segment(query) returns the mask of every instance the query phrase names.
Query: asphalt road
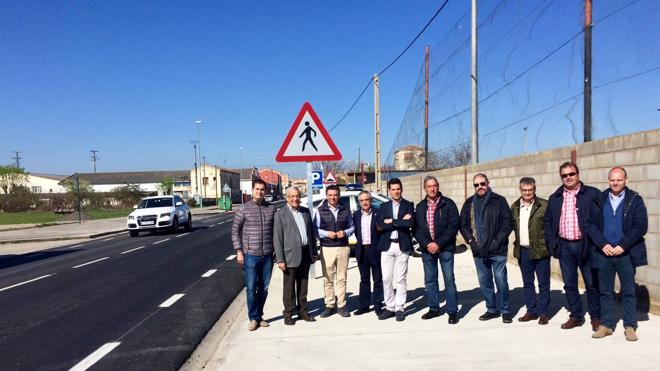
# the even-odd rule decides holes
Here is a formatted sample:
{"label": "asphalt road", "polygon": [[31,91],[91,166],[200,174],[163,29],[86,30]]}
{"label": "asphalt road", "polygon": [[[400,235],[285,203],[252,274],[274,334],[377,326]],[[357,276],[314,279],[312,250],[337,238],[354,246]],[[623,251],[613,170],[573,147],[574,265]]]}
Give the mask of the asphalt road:
{"label": "asphalt road", "polygon": [[87,242],[13,257],[0,257],[0,370],[63,370],[72,368],[83,369],[91,363],[93,370],[177,370],[191,354],[205,335],[243,287],[242,273],[234,258],[230,235],[232,214],[194,219],[194,228],[191,233],[165,234],[143,234],[136,238],[130,238],[127,233]]}

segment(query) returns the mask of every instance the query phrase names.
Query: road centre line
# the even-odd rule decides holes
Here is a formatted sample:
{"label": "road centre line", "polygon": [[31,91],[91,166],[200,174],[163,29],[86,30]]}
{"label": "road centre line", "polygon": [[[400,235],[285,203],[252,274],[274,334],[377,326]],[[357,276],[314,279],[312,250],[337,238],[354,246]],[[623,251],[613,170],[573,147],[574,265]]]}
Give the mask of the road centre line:
{"label": "road centre line", "polygon": [[172,305],[186,294],[176,294],[174,295],[161,304],[160,303],[159,307],[164,308],[170,307]]}
{"label": "road centre line", "polygon": [[147,246],[141,246],[136,248],[135,248],[121,252],[120,254],[124,254],[138,250],[139,250],[146,247]]}
{"label": "road centre line", "polygon": [[233,254],[229,256],[226,258],[227,261],[232,260],[237,257],[235,256],[237,255]]}
{"label": "road centre line", "polygon": [[78,268],[95,263],[101,261],[108,259],[109,259],[109,257],[106,257],[98,259],[85,263],[72,267],[74,269]]}
{"label": "road centre line", "polygon": [[164,242],[171,240],[168,238],[163,240],[162,240],[152,243],[154,245]]}
{"label": "road centre line", "polygon": [[0,288],[0,292],[3,291],[29,283],[46,278],[53,275],[54,274],[49,274],[47,275],[41,276],[36,278],[19,283],[9,286],[2,288]]}
{"label": "road centre line", "polygon": [[113,237],[109,238],[108,238],[101,241],[102,242],[110,241],[111,240],[115,238]]}
{"label": "road centre line", "polygon": [[212,269],[208,271],[201,276],[202,277],[206,278],[211,276],[212,275],[217,272],[217,269]]}
{"label": "road centre line", "polygon": [[189,234],[191,232],[185,232],[187,233],[180,234],[176,236],[176,238],[184,236]]}
{"label": "road centre line", "polygon": [[75,365],[68,371],[82,371],[86,370],[92,366],[102,358],[109,353],[118,346],[120,345],[120,342],[111,342],[105,344],[92,353]]}
{"label": "road centre line", "polygon": [[215,224],[214,224],[213,224],[208,227],[210,228],[215,226]]}
{"label": "road centre line", "polygon": [[75,245],[68,248],[75,248],[84,246],[84,244],[77,244],[79,245]]}

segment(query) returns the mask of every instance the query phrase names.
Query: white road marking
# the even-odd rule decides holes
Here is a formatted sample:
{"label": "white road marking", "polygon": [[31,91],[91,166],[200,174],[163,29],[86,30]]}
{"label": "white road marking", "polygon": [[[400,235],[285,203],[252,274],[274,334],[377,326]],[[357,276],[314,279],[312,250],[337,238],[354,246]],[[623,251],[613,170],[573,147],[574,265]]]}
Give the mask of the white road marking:
{"label": "white road marking", "polygon": [[215,226],[215,224],[214,224],[213,224],[208,227],[210,228]]}
{"label": "white road marking", "polygon": [[105,344],[92,353],[75,365],[68,371],[83,371],[89,368],[114,349],[121,344],[118,342],[111,342]]}
{"label": "white road marking", "polygon": [[212,269],[208,271],[201,276],[202,277],[206,278],[211,276],[212,275],[217,272],[217,269]]}
{"label": "white road marking", "polygon": [[180,234],[176,236],[176,238],[184,236],[189,234],[191,232],[187,232],[187,233]]}
{"label": "white road marking", "polygon": [[161,304],[160,303],[159,307],[164,308],[169,307],[185,295],[186,294],[176,294],[174,295]]}
{"label": "white road marking", "polygon": [[165,242],[170,240],[168,237],[167,239],[161,240],[153,243],[153,245],[159,244],[160,243]]}
{"label": "white road marking", "polygon": [[15,284],[7,287],[1,288],[0,287],[0,292],[3,291],[29,283],[46,278],[53,275],[54,274],[49,274],[47,275],[41,276],[30,280]]}
{"label": "white road marking", "polygon": [[232,260],[237,257],[236,256],[236,255],[233,254],[229,256],[226,258],[227,261]]}
{"label": "white road marking", "polygon": [[110,241],[111,240],[115,238],[113,237],[109,238],[108,238],[101,241],[102,242]]}
{"label": "white road marking", "polygon": [[109,259],[109,257],[106,257],[102,258],[85,263],[72,267],[73,268],[75,269],[78,268],[95,263],[101,261],[108,259]]}
{"label": "white road marking", "polygon": [[84,246],[84,244],[78,244],[80,245],[75,245],[68,248],[75,248]]}
{"label": "white road marking", "polygon": [[124,254],[134,251],[141,249],[147,246],[141,246],[136,248],[135,248],[121,252],[120,254]]}

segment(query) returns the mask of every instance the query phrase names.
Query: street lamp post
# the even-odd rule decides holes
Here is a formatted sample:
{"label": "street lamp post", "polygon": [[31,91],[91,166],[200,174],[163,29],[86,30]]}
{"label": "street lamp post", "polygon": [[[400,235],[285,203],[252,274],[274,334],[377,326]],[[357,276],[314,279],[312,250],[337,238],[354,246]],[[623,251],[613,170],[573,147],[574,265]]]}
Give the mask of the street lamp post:
{"label": "street lamp post", "polygon": [[[198,120],[194,122],[197,126],[197,136],[199,157],[200,161],[202,157],[201,147],[200,130],[200,126],[203,122],[202,120]],[[202,185],[201,172],[200,170],[200,183],[199,181],[200,187],[200,210],[203,210],[204,188],[202,188],[203,184]],[[197,178],[197,173],[196,176]]]}
{"label": "street lamp post", "polygon": [[197,195],[198,191],[198,184],[197,165],[197,143],[199,143],[195,140],[191,140],[190,143],[193,144],[194,148],[194,158],[195,178],[195,192]]}

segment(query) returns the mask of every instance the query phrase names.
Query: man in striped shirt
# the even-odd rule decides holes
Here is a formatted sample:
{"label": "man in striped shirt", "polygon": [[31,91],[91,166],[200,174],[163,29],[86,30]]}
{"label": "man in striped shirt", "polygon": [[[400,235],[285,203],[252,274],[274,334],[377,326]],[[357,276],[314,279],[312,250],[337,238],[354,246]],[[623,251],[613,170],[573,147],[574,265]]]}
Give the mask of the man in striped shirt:
{"label": "man in striped shirt", "polygon": [[579,170],[577,164],[570,162],[565,162],[560,167],[559,172],[563,185],[548,199],[548,209],[544,218],[544,233],[547,247],[552,256],[559,259],[560,267],[564,283],[564,289],[570,314],[570,319],[561,325],[561,329],[571,329],[583,325],[585,312],[582,303],[578,287],[578,269],[581,273],[587,290],[588,308],[591,319],[592,330],[596,331],[600,324],[600,307],[597,274],[592,268],[591,260],[594,244],[587,234],[585,228],[592,205],[600,203],[600,190],[586,185],[579,180]]}

